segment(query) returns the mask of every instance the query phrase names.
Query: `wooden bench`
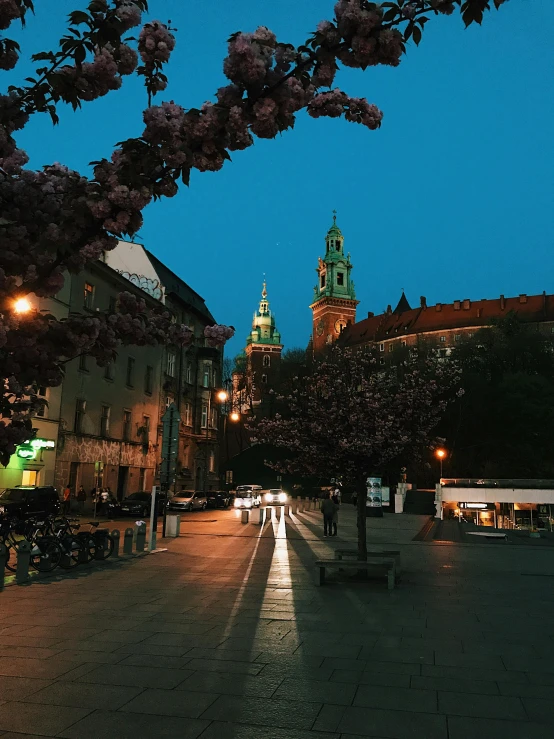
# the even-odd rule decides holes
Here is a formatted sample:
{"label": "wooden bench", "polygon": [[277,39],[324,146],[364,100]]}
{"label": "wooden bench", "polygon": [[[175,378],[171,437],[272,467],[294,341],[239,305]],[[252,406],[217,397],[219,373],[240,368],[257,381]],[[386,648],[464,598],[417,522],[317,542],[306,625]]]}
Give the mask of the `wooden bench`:
{"label": "wooden bench", "polygon": [[376,557],[368,557],[367,561],[341,560],[336,559],[332,560],[317,560],[315,563],[316,571],[315,585],[323,585],[325,582],[325,574],[327,569],[352,570],[366,570],[366,572],[375,573],[386,576],[389,590],[394,589],[396,578],[396,564],[394,558]]}
{"label": "wooden bench", "polygon": [[[372,550],[368,552],[368,558],[392,558],[395,560],[396,568],[396,579],[399,580],[401,576],[401,560],[400,551],[395,550],[377,551]],[[357,550],[351,549],[335,549],[335,559],[342,561],[343,560],[357,560],[358,554]]]}

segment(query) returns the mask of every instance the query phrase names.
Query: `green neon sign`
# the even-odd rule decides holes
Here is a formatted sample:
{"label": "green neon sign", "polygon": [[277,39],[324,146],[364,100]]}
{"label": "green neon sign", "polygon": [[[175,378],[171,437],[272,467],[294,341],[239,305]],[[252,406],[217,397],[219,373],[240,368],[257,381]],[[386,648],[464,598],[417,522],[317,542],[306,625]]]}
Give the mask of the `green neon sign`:
{"label": "green neon sign", "polygon": [[35,459],[37,454],[41,450],[51,450],[55,448],[55,441],[41,438],[35,438],[18,447],[16,452],[17,456],[23,459]]}

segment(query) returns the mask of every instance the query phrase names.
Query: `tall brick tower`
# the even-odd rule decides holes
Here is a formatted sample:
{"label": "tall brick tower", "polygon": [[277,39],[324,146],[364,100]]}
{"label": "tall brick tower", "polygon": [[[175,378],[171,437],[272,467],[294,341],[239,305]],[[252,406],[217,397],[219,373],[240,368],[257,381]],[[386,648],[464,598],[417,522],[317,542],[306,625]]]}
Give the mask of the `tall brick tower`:
{"label": "tall brick tower", "polygon": [[350,259],[350,254],[344,256],[344,238],[336,223],[336,212],[334,212],[333,223],[325,238],[326,246],[325,258],[319,260],[317,270],[318,282],[314,289],[314,299],[310,307],[313,314],[313,324],[312,341],[314,353],[318,353],[338,338],[342,330],[347,324],[355,322],[358,302],[355,296],[354,283],[351,279],[352,265]]}

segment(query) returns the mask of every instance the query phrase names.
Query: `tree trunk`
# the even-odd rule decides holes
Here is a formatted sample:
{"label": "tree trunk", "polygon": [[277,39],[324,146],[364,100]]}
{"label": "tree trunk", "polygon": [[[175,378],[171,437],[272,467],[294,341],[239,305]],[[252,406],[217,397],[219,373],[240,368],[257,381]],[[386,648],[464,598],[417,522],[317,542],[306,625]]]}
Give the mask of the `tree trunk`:
{"label": "tree trunk", "polygon": [[363,561],[367,561],[366,519],[366,498],[367,494],[366,487],[365,474],[364,477],[358,479],[356,484],[357,500],[357,517],[358,539],[358,560]]}

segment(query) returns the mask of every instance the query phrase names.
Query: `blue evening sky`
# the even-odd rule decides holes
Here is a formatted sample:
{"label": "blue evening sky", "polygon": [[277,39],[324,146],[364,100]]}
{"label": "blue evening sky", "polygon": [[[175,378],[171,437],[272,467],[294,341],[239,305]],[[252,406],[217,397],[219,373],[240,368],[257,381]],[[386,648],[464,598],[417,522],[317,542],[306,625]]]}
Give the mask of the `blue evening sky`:
{"label": "blue evening sky", "polygon": [[[554,111],[553,0],[510,0],[500,11],[487,14],[483,25],[464,30],[460,15],[429,21],[420,48],[411,46],[398,69],[341,70],[336,83],[351,95],[367,97],[384,111],[383,127],[376,133],[342,120],[311,119],[300,113],[296,128],[273,141],[258,141],[249,151],[236,152],[220,173],[193,173],[190,186],[173,199],[149,206],[140,236],[144,244],[202,295],[218,321],[236,326],[237,336],[228,346],[232,354],[241,349],[259,298],[263,272],[267,273],[269,295],[286,347],[305,346],[311,333],[310,305],[317,261],[335,208],[353,262],[360,318],[395,304],[403,287],[413,305],[425,294],[429,303],[553,291]],[[333,17],[333,0],[150,0],[151,18],[170,19],[178,30],[176,49],[167,70],[171,84],[160,99],[173,99],[187,108],[201,105],[225,82],[221,67],[229,34],[266,24],[282,40],[300,44],[321,19]],[[122,89],[73,113],[62,109],[60,126],[53,128],[46,117],[36,116],[18,140],[36,167],[56,160],[86,173],[88,162],[111,154],[113,143],[141,132],[145,93],[137,81],[125,79]],[[36,14],[20,37],[25,53],[54,48],[69,10],[85,7],[85,0],[36,1]],[[17,83],[32,70],[22,64],[3,78]]]}

